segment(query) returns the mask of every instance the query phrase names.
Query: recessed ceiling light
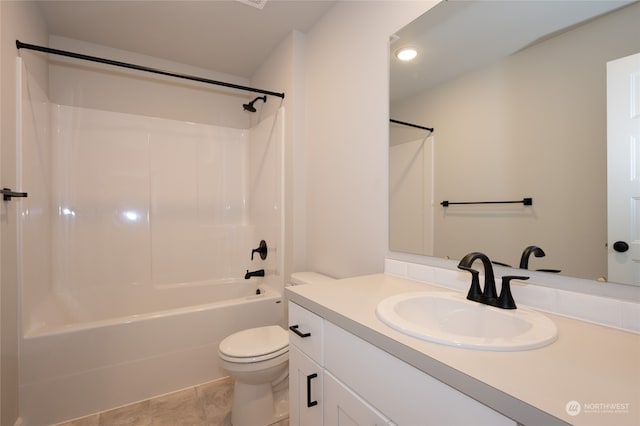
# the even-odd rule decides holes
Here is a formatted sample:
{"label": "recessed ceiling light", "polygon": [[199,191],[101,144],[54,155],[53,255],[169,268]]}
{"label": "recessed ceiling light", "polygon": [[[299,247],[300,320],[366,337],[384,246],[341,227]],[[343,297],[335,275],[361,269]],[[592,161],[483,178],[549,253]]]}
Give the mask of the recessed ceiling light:
{"label": "recessed ceiling light", "polygon": [[395,54],[398,59],[402,61],[410,61],[416,58],[418,54],[418,52],[416,48],[412,47],[405,47],[398,50],[397,50]]}

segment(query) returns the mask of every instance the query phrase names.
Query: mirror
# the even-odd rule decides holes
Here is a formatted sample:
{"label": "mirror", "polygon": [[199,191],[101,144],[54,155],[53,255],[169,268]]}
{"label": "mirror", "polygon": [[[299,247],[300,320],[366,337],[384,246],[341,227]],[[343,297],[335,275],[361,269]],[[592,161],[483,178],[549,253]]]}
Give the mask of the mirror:
{"label": "mirror", "polygon": [[[517,1],[452,1],[440,3],[391,37],[390,50],[390,118],[435,129],[433,133],[399,124],[390,123],[390,251],[457,259],[472,251],[483,251],[495,261],[517,267],[526,246],[542,247],[547,256],[529,258],[529,269],[560,270],[562,275],[590,279],[607,278],[607,183],[606,62],[640,52],[640,2],[632,1]],[[400,63],[393,54],[408,44],[418,49],[418,57],[411,63]],[[518,201],[531,197],[531,206],[521,203],[452,205],[442,207],[441,202]]]}

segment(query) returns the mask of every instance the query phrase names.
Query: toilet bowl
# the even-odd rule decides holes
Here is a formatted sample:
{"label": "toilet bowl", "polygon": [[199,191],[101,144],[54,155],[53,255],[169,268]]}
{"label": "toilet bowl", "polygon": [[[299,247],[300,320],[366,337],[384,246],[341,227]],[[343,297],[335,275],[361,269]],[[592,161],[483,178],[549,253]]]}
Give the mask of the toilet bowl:
{"label": "toilet bowl", "polygon": [[[289,344],[288,331],[279,326],[273,325],[242,330],[225,338],[219,345],[220,364],[235,380],[234,393],[231,414],[231,425],[236,426],[266,426],[288,417],[288,374]],[[297,285],[333,281],[330,277],[313,272],[299,272],[291,275],[291,285]]]}
{"label": "toilet bowl", "polygon": [[231,414],[231,422],[233,426],[254,426],[267,425],[287,416],[289,412],[275,409],[273,387],[287,380],[289,355],[288,340],[288,332],[279,326],[267,326],[243,330],[227,337],[219,344],[219,354],[221,365],[235,380],[234,393]]}

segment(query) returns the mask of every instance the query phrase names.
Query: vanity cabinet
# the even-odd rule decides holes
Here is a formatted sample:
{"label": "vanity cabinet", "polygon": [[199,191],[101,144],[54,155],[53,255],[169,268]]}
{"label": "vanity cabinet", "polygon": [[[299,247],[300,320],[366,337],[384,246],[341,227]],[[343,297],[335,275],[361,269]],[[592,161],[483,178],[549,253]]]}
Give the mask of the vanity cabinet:
{"label": "vanity cabinet", "polygon": [[472,424],[498,426],[517,425],[514,421],[350,333],[294,303],[289,302],[289,324],[301,331],[316,329],[304,338],[290,331],[290,422],[291,426],[326,425],[449,425]]}

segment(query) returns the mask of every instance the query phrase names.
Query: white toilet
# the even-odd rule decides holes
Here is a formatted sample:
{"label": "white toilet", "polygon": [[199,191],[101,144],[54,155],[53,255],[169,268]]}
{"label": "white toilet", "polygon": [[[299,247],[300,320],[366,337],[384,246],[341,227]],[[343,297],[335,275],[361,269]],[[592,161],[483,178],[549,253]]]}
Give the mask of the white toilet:
{"label": "white toilet", "polygon": [[[235,380],[234,393],[231,414],[231,425],[236,426],[266,426],[288,416],[287,405],[283,411],[281,401],[274,400],[274,389],[286,393],[288,384],[288,374],[289,344],[288,331],[276,325],[241,330],[227,337],[219,344],[219,356],[221,365]],[[311,271],[291,274],[291,285],[297,285],[328,281],[334,279]]]}

